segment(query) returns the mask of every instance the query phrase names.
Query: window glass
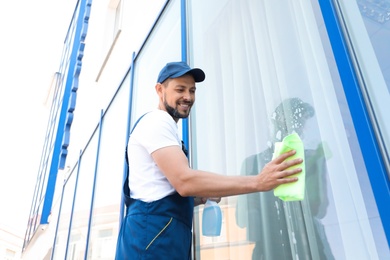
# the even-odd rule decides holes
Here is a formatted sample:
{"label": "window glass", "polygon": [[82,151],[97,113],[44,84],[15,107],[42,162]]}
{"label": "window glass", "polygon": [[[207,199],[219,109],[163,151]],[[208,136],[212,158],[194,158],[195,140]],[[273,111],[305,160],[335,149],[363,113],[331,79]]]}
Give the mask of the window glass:
{"label": "window glass", "polygon": [[203,206],[195,210],[196,254],[198,259],[357,259],[363,257],[369,259],[384,259],[383,243],[375,243],[385,239],[375,202],[349,112],[317,1],[218,1],[196,0],[189,3],[191,63],[205,70],[206,80],[197,86],[197,100],[191,116],[193,159],[193,168],[213,171],[227,175],[257,175],[267,162],[271,161],[275,142],[281,141],[286,135],[295,132],[299,134],[305,146],[306,187],[305,200],[296,202],[285,202],[274,196],[273,191],[223,198],[220,204],[223,211],[223,223],[221,235],[217,237],[204,237],[201,230]]}
{"label": "window glass", "polygon": [[363,93],[367,93],[366,102],[368,107],[373,109],[374,114],[370,119],[379,126],[377,137],[384,143],[387,148],[387,152],[383,150],[384,158],[389,164],[390,130],[390,117],[388,111],[388,102],[390,99],[390,53],[389,49],[390,35],[390,1],[368,0],[357,0],[355,1],[337,1],[341,11],[346,26],[347,38],[351,40],[351,46],[354,56],[357,60],[356,69],[357,73],[362,77],[360,85],[362,89]]}
{"label": "window glass", "polygon": [[145,45],[137,57],[135,68],[134,88],[133,97],[134,107],[132,113],[132,121],[133,123],[144,113],[153,109],[157,108],[158,102],[158,97],[155,90],[158,75],[163,66],[168,62],[181,60],[181,55],[180,11],[180,1],[170,1],[170,2],[167,8],[164,12]]}
{"label": "window glass", "polygon": [[[74,196],[75,186],[77,175],[77,170],[72,171],[65,184],[64,187],[63,195],[60,207],[60,213],[56,203],[54,203],[55,207],[53,208],[53,212],[57,213],[58,211],[60,215],[59,219],[57,214],[55,216],[58,220],[58,224],[57,232],[55,235],[55,243],[54,248],[53,259],[64,259],[66,251],[68,233],[72,207],[73,200]],[[55,222],[52,224],[54,225],[57,223]],[[57,181],[60,182],[60,180]]]}
{"label": "window glass", "polygon": [[[88,259],[108,259],[110,256],[115,255],[116,243],[119,225],[121,195],[124,171],[125,149],[127,129],[129,93],[129,78],[127,77],[124,81],[116,97],[106,111],[103,119],[101,140],[96,183],[94,194],[94,200],[92,222],[88,256]],[[100,235],[103,230],[111,230],[110,236],[107,236],[102,240]]]}
{"label": "window glass", "polygon": [[[93,185],[94,181],[98,139],[98,132],[97,130],[84,150],[80,162],[77,185],[75,190],[72,190],[68,196],[75,196],[74,209],[71,222],[64,222],[67,231],[70,225],[70,233],[68,249],[68,256],[72,252],[76,257],[71,259],[76,259],[83,258],[86,246],[86,240],[88,232],[88,227],[90,212]],[[76,175],[75,171],[72,175]],[[73,205],[69,205],[70,209]],[[62,213],[61,214],[61,222],[62,220]]]}
{"label": "window glass", "polygon": [[[138,52],[141,46],[144,42],[148,34],[152,28],[155,21],[161,11],[163,7],[167,0],[145,0],[141,1],[135,0],[126,0],[124,6],[124,10],[125,14],[122,18],[122,26],[123,34],[120,36],[123,37],[123,44],[120,52],[123,58],[123,54],[127,55],[130,59],[132,52]],[[122,58],[123,62],[127,62],[130,60]]]}

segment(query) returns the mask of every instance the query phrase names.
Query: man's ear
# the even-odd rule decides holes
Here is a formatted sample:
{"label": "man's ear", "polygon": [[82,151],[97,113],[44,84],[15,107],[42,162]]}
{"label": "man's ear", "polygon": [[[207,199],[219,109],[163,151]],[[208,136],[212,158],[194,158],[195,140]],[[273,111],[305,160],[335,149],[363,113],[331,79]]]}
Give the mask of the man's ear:
{"label": "man's ear", "polygon": [[156,93],[160,96],[162,95],[162,91],[163,85],[161,83],[157,83],[155,86]]}

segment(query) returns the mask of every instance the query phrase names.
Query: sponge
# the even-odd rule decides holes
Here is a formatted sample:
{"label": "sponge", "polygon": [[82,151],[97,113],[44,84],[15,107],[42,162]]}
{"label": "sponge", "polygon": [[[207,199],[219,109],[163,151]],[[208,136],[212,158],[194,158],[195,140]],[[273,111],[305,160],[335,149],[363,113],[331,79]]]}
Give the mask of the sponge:
{"label": "sponge", "polygon": [[[298,177],[298,181],[291,183],[286,183],[280,185],[274,189],[274,195],[284,201],[298,201],[304,199],[305,191],[305,166],[304,162],[301,164],[292,166],[288,169],[292,169],[300,167],[302,170],[301,172],[287,177],[285,178],[294,177]],[[276,142],[274,150],[273,159],[282,154],[291,150],[295,150],[297,152],[292,156],[286,160],[291,160],[296,158],[300,158],[304,159],[304,147],[302,141],[297,133],[293,133],[284,137],[283,142]]]}

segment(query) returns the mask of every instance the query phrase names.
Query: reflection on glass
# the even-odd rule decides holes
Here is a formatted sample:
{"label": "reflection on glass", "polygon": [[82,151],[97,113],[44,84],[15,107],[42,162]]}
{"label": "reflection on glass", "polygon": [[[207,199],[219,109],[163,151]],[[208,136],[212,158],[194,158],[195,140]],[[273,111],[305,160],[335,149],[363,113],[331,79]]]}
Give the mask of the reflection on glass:
{"label": "reflection on glass", "polygon": [[[246,228],[248,240],[255,243],[251,259],[293,259],[296,253],[299,257],[310,255],[310,259],[334,259],[323,226],[319,220],[325,216],[328,201],[326,190],[326,158],[322,143],[317,145],[317,149],[305,149],[306,183],[306,194],[303,202],[285,202],[274,196],[273,191],[238,196],[236,216],[238,226]],[[301,138],[304,134],[304,128],[306,121],[314,116],[314,110],[312,106],[298,98],[289,98],[282,102],[275,110],[272,115],[273,130],[269,146],[266,150],[245,159],[242,165],[242,173],[256,175],[271,160],[274,149],[273,144],[281,140],[290,133],[297,132]],[[303,219],[305,214],[311,216],[308,222],[305,218],[303,223],[291,223],[292,219]],[[308,230],[307,234],[298,230]]]}
{"label": "reflection on glass", "polygon": [[375,21],[380,23],[384,23],[389,20],[390,20],[390,1],[382,0],[357,0],[358,5],[360,10],[363,15]]}
{"label": "reflection on glass", "polygon": [[[390,127],[387,104],[390,92],[390,54],[389,50],[390,34],[390,0],[357,0],[358,7],[363,19],[364,25],[367,33],[362,33],[362,26],[356,28],[349,27],[349,33],[355,36],[351,37],[353,46],[356,52],[360,54],[358,60],[359,64],[367,64],[378,63],[378,67],[370,65],[370,66],[359,65],[364,68],[363,75],[366,86],[369,96],[369,100],[373,103],[374,111],[376,118],[371,120],[377,120],[379,125],[379,131],[382,137],[377,138],[387,146],[387,151],[381,151],[385,160],[389,160],[389,152],[390,140],[389,131]],[[373,50],[374,55],[364,56],[361,53],[367,53],[368,47],[360,46],[366,37],[368,37]],[[345,11],[345,15],[351,24],[356,24],[355,18]]]}

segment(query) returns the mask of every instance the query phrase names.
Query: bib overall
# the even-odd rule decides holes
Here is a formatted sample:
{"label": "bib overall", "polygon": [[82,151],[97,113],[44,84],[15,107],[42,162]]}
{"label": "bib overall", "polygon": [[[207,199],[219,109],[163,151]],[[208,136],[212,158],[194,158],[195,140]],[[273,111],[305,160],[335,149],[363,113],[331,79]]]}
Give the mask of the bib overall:
{"label": "bib overall", "polygon": [[118,238],[116,254],[116,260],[135,259],[149,260],[168,259],[186,260],[191,258],[192,224],[193,210],[194,202],[192,197],[181,197],[177,192],[160,200],[148,203],[138,200],[133,199],[127,210]]}

